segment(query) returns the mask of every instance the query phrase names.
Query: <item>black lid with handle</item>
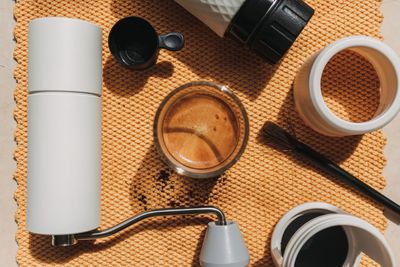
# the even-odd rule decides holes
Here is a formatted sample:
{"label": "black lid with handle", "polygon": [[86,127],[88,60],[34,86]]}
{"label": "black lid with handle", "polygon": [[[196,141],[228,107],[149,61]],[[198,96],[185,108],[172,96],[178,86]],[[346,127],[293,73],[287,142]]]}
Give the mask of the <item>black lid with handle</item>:
{"label": "black lid with handle", "polygon": [[310,19],[315,11],[302,0],[246,0],[243,4],[233,19],[225,35],[231,36],[244,44],[257,54],[272,64],[277,63],[290,48]]}

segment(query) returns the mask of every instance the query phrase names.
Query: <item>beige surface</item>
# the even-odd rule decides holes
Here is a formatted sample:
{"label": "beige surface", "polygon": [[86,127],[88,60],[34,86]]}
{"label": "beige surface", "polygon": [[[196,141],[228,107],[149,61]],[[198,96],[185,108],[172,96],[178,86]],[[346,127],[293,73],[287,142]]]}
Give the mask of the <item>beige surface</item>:
{"label": "beige surface", "polygon": [[14,219],[14,215],[16,208],[16,204],[13,198],[13,195],[16,188],[16,184],[12,177],[13,177],[16,165],[13,156],[15,145],[13,138],[15,129],[15,122],[13,118],[13,113],[15,106],[13,98],[13,94],[15,87],[15,81],[13,78],[13,71],[15,67],[15,63],[12,57],[14,46],[12,35],[14,24],[12,9],[15,3],[10,0],[0,0],[0,267],[12,267],[16,265],[15,258],[17,246],[15,240],[15,233],[17,228]]}
{"label": "beige surface", "polygon": [[[385,168],[384,173],[387,181],[387,185],[384,191],[386,194],[398,203],[400,203],[400,125],[400,115],[398,115],[395,120],[384,128],[384,133],[387,138],[387,144],[385,148],[385,155],[387,159],[387,164]],[[400,29],[399,24],[400,0],[386,0],[382,3],[381,9],[385,17],[381,29],[383,35],[387,44],[394,48],[397,53],[400,54]],[[392,246],[396,255],[397,265],[400,266],[400,225],[398,225],[398,221],[395,223],[389,221],[388,227],[385,234],[388,241]]]}
{"label": "beige surface", "polygon": [[[14,125],[11,114],[6,112],[13,109],[12,92],[14,88],[14,84],[7,84],[7,90],[1,90],[1,117],[2,115],[1,136],[2,146],[9,146],[10,150],[2,149],[0,190],[1,202],[1,213],[0,228],[1,232],[0,241],[0,266],[10,266],[14,260],[15,243],[13,242],[15,229],[13,222],[13,210],[15,207],[11,197],[15,185],[10,178],[12,175],[14,164],[11,157],[13,148],[12,135]],[[398,152],[400,146],[398,132],[400,125],[399,119],[386,128],[389,139],[388,145],[386,148],[386,153],[391,153],[388,157],[389,161],[386,170],[388,185],[387,191],[389,195],[395,198],[399,201],[400,191],[399,193],[398,179],[396,176],[395,165],[399,160]],[[394,42],[399,35],[395,33],[391,35],[387,33],[387,29],[398,30],[394,22],[400,9],[398,1],[386,1],[383,7],[386,17],[383,27],[383,32],[389,45],[397,46]],[[8,83],[12,82],[11,70],[13,69],[11,58],[11,50],[3,49],[3,43],[10,43],[10,26],[7,33],[3,34],[3,28],[1,28],[1,53],[5,53],[5,57],[2,55],[0,64],[6,67],[1,67],[1,82],[5,81],[3,75],[8,79]],[[8,15],[8,23],[12,24],[12,18],[10,9],[5,8],[11,3],[3,1],[1,3],[2,7],[1,11]],[[390,22],[386,13],[393,12],[392,22],[395,26],[387,26],[386,22]],[[388,235],[392,242],[399,242],[398,233],[395,235]],[[3,124],[3,117],[5,115],[7,123]],[[6,19],[2,12],[0,19]],[[396,180],[398,186],[392,186]],[[2,125],[10,125],[9,129]],[[393,36],[393,40],[386,36]],[[2,163],[8,160],[9,164]],[[400,51],[399,45],[397,47],[398,51]],[[400,251],[397,247],[396,252]],[[8,25],[3,23],[0,25]],[[388,231],[392,231],[390,227]],[[7,167],[5,170],[3,166]]]}

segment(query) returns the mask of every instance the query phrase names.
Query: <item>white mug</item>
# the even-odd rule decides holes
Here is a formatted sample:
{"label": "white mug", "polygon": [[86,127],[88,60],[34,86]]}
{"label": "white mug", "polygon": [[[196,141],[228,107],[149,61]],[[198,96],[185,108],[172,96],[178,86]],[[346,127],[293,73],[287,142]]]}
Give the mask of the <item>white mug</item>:
{"label": "white mug", "polygon": [[[365,36],[351,36],[337,41],[329,45],[309,58],[301,68],[294,81],[294,96],[296,108],[300,116],[309,127],[322,134],[329,136],[337,136],[358,135],[374,131],[383,127],[393,119],[400,110],[400,60],[396,53],[388,46],[382,42],[373,38]],[[375,115],[371,120],[364,122],[352,122],[341,119],[330,110],[323,99],[321,88],[321,81],[324,70],[330,59],[340,52],[347,49],[356,52],[367,59],[375,69],[380,81],[380,103]]]}

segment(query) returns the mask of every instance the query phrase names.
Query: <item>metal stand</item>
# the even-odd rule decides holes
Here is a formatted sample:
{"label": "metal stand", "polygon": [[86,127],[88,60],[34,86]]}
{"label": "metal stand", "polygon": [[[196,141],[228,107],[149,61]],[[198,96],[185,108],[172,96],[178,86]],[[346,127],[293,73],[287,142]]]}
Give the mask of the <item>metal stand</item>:
{"label": "metal stand", "polygon": [[69,246],[74,245],[80,240],[92,240],[107,237],[112,235],[142,220],[153,217],[162,216],[190,215],[202,214],[206,214],[211,213],[216,215],[218,219],[216,223],[219,225],[226,225],[226,221],[224,213],[218,208],[213,206],[206,206],[202,207],[173,208],[160,209],[147,211],[134,216],[112,227],[107,229],[75,234],[65,235],[52,235],[52,246]]}

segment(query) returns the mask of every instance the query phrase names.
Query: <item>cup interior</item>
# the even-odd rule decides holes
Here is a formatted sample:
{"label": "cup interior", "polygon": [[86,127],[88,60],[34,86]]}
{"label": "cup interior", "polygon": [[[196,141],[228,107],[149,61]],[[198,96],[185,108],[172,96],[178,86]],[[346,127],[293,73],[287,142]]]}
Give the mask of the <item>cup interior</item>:
{"label": "cup interior", "polygon": [[[343,227],[339,226],[335,226],[322,230],[308,240],[302,247],[296,258],[295,263],[295,267],[318,267],[322,266],[329,267],[342,267],[348,255],[349,248],[347,235]],[[286,248],[291,238],[303,225],[320,216],[327,214],[326,212],[316,210],[301,214],[293,219],[288,225],[284,231],[282,236],[281,247],[282,254],[284,254]]]}
{"label": "cup interior", "polygon": [[158,49],[158,35],[150,23],[139,17],[129,17],[121,19],[112,28],[109,35],[109,48],[113,56],[120,62],[128,66],[139,66],[146,63],[151,60],[156,56]]}
{"label": "cup interior", "polygon": [[218,176],[234,164],[240,157],[244,150],[248,140],[249,128],[247,115],[243,106],[237,97],[227,87],[206,82],[194,82],[182,86],[169,94],[161,104],[157,112],[154,123],[154,138],[157,149],[165,162],[179,174],[194,178],[209,178]]}
{"label": "cup interior", "polygon": [[396,95],[397,94],[398,84],[399,83],[397,74],[395,68],[393,64],[386,55],[379,51],[370,47],[362,46],[355,46],[348,49],[360,55],[370,62],[374,68],[379,78],[380,86],[380,102],[374,117],[377,117],[383,113],[391,106]]}
{"label": "cup interior", "polygon": [[321,83],[322,94],[325,102],[329,109],[337,116],[346,121],[357,123],[368,121],[375,117],[380,101],[380,80],[374,66],[366,58],[351,50],[346,49],[339,52],[330,59],[323,72]]}

